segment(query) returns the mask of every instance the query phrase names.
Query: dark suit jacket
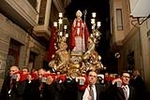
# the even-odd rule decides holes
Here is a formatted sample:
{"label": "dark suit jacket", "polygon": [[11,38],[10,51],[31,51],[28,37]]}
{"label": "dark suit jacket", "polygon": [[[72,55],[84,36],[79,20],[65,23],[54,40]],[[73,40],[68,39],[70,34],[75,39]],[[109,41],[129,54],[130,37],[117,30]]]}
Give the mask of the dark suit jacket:
{"label": "dark suit jacket", "polygon": [[130,81],[130,85],[134,87],[136,92],[136,100],[143,100],[147,98],[145,94],[146,94],[146,89],[143,79],[139,76],[138,75],[135,79],[131,79]]}
{"label": "dark suit jacket", "polygon": [[[22,100],[23,99],[23,95],[25,88],[26,82],[25,81],[17,82],[14,80],[12,86],[12,88],[10,89],[10,77],[8,76],[4,79],[4,83],[3,83],[0,95],[0,100]],[[12,91],[10,93],[9,90],[11,90]]]}
{"label": "dark suit jacket", "polygon": [[[95,100],[105,100],[105,97],[104,99],[105,95],[105,89],[104,85],[100,84],[101,83],[97,83],[95,84],[96,92],[96,97],[97,99]],[[82,95],[80,95],[81,97],[80,96],[81,99],[79,100],[82,100],[82,96],[84,95],[84,90]]]}
{"label": "dark suit jacket", "polygon": [[104,93],[105,91],[104,90],[104,86],[99,83],[97,83],[95,84],[96,88],[97,96],[97,100],[104,100],[104,95],[105,97]]}
{"label": "dark suit jacket", "polygon": [[[124,93],[122,88],[115,87],[117,86],[115,85],[108,85],[107,87],[106,85],[105,92],[105,100],[125,100],[125,98]],[[129,99],[127,100],[136,100],[135,97],[136,97],[135,90],[133,87],[129,86],[129,92],[130,90]]]}
{"label": "dark suit jacket", "polygon": [[65,81],[64,83],[63,81],[63,86],[65,87],[65,91],[61,100],[78,100],[77,97],[77,90],[78,92],[77,88],[77,84],[75,80],[74,79],[70,79],[68,77]]}
{"label": "dark suit jacket", "polygon": [[46,83],[42,83],[43,85],[43,87],[40,91],[39,88],[40,84],[41,84],[39,80],[37,79],[38,80],[33,80],[31,83],[27,83],[26,89],[24,95],[24,100],[61,100],[61,94],[63,94],[63,88],[61,86],[62,84],[55,82],[51,83],[53,84],[47,85]]}

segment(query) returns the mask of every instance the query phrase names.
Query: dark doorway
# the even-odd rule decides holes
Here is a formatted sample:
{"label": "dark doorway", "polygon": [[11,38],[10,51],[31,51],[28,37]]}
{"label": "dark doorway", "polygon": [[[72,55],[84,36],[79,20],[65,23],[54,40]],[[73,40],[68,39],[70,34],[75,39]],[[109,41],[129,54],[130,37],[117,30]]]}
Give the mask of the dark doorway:
{"label": "dark doorway", "polygon": [[7,57],[7,63],[6,61],[7,66],[6,70],[7,70],[13,65],[14,65],[18,66],[19,62],[20,53],[20,49],[22,44],[17,41],[13,39],[12,40],[11,38],[10,43],[9,49]]}

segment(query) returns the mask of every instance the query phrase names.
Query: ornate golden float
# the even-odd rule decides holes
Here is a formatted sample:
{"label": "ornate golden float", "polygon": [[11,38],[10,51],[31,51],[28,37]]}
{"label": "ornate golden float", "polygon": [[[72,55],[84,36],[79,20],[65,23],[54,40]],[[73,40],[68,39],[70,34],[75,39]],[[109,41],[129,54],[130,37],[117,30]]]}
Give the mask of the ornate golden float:
{"label": "ornate golden float", "polygon": [[[79,76],[86,72],[87,70],[91,70],[100,71],[103,67],[102,63],[101,62],[101,57],[95,49],[95,47],[97,44],[100,38],[101,32],[98,30],[101,25],[101,23],[99,22],[95,23],[95,21],[96,13],[92,13],[92,17],[91,21],[92,27],[92,31],[88,37],[87,41],[86,42],[86,47],[85,51],[76,52],[72,52],[72,50],[68,49],[67,39],[69,35],[67,34],[66,29],[67,31],[67,26],[62,23],[63,18],[62,13],[59,13],[58,26],[56,22],[54,22],[54,26],[57,27],[57,45],[56,43],[57,48],[54,55],[53,54],[53,58],[49,63],[49,67],[51,67],[56,71],[58,71],[69,76],[69,77],[74,78]],[[61,32],[62,28],[60,27],[64,26],[64,31]],[[84,14],[84,19],[86,15],[86,10]],[[83,22],[84,22],[85,25],[85,20]],[[81,14],[81,11],[80,12]]]}

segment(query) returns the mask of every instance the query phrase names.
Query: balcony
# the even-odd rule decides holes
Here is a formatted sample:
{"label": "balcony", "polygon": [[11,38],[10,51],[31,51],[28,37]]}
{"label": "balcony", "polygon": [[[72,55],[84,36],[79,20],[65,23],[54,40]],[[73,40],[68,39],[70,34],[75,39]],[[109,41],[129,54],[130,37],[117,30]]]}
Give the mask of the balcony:
{"label": "balcony", "polygon": [[[57,11],[64,12],[64,7],[62,6],[67,6],[67,4],[71,1],[69,0],[65,0],[64,5],[62,5],[63,0],[61,2],[58,0],[56,1],[54,0],[54,4],[52,4],[52,0],[40,0],[32,2],[32,0],[1,0],[0,7],[0,12],[9,19],[16,24],[22,28],[26,31],[32,34],[29,34],[39,38],[39,40],[45,40],[45,42],[49,41],[49,37],[51,33],[49,29],[49,22],[53,22],[52,17],[50,20],[50,18],[53,14],[51,12],[52,5],[55,6]],[[37,2],[36,4],[33,2]]]}
{"label": "balcony", "polygon": [[37,17],[38,13],[36,11],[27,0],[1,0],[0,7],[0,11],[8,18],[21,27],[27,31],[32,30],[33,27],[37,25]]}
{"label": "balcony", "polygon": [[50,0],[42,0],[40,3],[39,8],[38,23],[38,25],[34,26],[33,30],[34,34],[42,40],[44,40],[48,41],[49,39],[50,34],[49,25],[50,17],[51,9],[51,5],[52,1]]}
{"label": "balcony", "polygon": [[40,39],[44,37],[46,39],[44,40],[49,40],[49,35],[50,37],[51,33],[49,29],[49,25],[53,23],[49,23],[49,22],[53,22],[57,20],[54,20],[58,18],[56,17],[59,11],[60,12],[64,13],[65,12],[64,8],[72,1],[68,0],[42,0],[39,8],[39,12],[40,12],[39,14],[38,25],[33,28],[33,30],[36,36],[40,37]]}

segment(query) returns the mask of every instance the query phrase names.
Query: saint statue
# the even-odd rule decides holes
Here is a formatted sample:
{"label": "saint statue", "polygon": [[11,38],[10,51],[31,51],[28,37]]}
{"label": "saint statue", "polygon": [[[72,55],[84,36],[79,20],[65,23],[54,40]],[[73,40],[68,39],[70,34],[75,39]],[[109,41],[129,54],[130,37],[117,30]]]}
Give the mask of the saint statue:
{"label": "saint statue", "polygon": [[87,27],[85,21],[82,20],[82,13],[79,9],[76,13],[76,18],[75,18],[71,29],[70,42],[70,48],[73,54],[81,54],[86,51],[86,44],[89,36],[89,32]]}

